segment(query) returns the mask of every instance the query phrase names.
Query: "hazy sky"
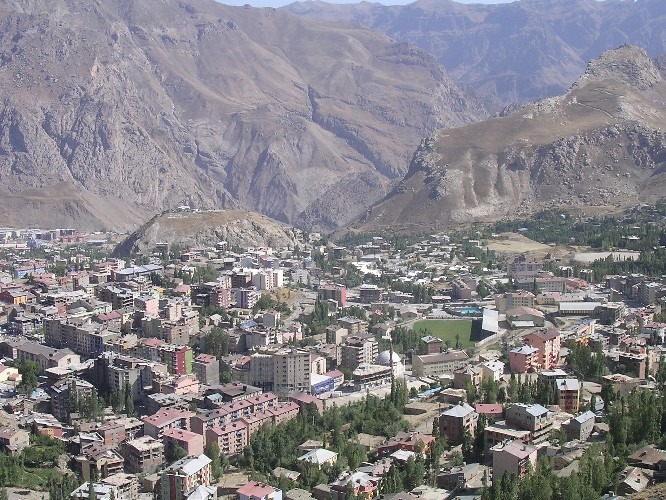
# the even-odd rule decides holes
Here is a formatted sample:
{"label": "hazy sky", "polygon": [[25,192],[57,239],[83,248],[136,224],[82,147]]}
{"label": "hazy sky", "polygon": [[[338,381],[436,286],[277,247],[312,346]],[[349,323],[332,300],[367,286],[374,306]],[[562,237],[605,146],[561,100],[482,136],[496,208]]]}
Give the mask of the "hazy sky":
{"label": "hazy sky", "polygon": [[[217,0],[228,5],[240,5],[249,4],[254,7],[280,7],[294,2],[296,0]],[[515,0],[454,0],[461,3],[481,3],[485,4],[500,3],[507,3]],[[373,1],[387,5],[403,5],[412,3],[416,0],[373,0]],[[359,3],[361,0],[325,0],[330,3]]]}

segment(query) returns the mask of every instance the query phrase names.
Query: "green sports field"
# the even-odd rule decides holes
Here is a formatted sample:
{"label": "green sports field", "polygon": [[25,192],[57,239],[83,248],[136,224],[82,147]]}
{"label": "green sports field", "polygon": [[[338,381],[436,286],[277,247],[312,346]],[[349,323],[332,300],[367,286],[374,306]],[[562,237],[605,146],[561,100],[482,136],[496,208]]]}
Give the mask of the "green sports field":
{"label": "green sports field", "polygon": [[451,348],[454,348],[456,344],[456,334],[458,334],[460,343],[463,348],[468,347],[472,347],[476,344],[470,338],[472,326],[472,320],[468,319],[453,319],[451,320],[425,320],[417,321],[413,326],[413,331],[424,330],[428,330],[434,336],[440,338],[444,343],[448,340]]}

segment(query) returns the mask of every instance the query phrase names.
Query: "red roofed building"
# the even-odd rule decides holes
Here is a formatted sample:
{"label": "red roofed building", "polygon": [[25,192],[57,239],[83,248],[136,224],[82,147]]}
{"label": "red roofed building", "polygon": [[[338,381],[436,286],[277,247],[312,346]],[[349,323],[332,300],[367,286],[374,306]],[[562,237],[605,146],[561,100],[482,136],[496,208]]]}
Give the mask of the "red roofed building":
{"label": "red roofed building", "polygon": [[207,445],[213,442],[217,443],[220,452],[226,455],[235,455],[241,453],[244,449],[248,442],[248,432],[247,425],[242,419],[223,426],[216,426],[206,430],[205,439]]}
{"label": "red roofed building", "polygon": [[314,404],[320,414],[323,412],[323,401],[309,394],[301,392],[289,392],[288,397],[289,401],[293,401],[295,403],[301,408],[303,408],[310,404]]}
{"label": "red roofed building", "polygon": [[504,410],[502,404],[475,404],[475,410],[477,414],[485,416],[487,421],[492,422],[502,418]]}
{"label": "red roofed building", "polygon": [[154,414],[143,418],[145,435],[151,436],[156,439],[162,439],[164,431],[171,428],[190,430],[190,419],[195,416],[194,412],[175,409],[167,409],[161,410]]}
{"label": "red roofed building", "polygon": [[204,453],[204,436],[190,431],[176,428],[168,428],[163,433],[163,441],[166,448],[170,442],[181,447],[187,452],[187,455],[199,455]]}
{"label": "red roofed building", "polygon": [[398,450],[404,450],[416,453],[418,447],[421,446],[423,454],[426,455],[436,440],[432,435],[423,434],[416,432],[403,432],[399,432],[386,443],[378,448],[378,456],[382,457],[390,455]]}
{"label": "red roofed building", "polygon": [[237,490],[237,496],[238,500],[282,500],[282,491],[266,484],[253,481],[250,481]]}

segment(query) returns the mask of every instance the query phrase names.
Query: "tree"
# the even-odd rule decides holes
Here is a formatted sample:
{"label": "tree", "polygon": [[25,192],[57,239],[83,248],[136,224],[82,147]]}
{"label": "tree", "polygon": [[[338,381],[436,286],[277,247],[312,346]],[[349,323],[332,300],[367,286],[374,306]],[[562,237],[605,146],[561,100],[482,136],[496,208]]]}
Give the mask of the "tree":
{"label": "tree", "polygon": [[187,456],[187,451],[173,441],[169,440],[165,448],[165,459],[168,465],[169,465]]}
{"label": "tree", "polygon": [[466,389],[466,395],[467,403],[469,404],[473,404],[476,400],[478,395],[476,386],[469,380],[468,379],[466,386],[465,391]]}
{"label": "tree", "polygon": [[223,474],[220,458],[220,450],[216,442],[211,442],[206,449],[206,454],[211,460],[211,471],[214,478],[217,479]]}
{"label": "tree", "polygon": [[30,394],[38,387],[39,383],[38,377],[41,370],[40,364],[32,360],[24,359],[18,363],[17,368],[22,377],[22,379],[18,387],[21,392],[25,394]]}
{"label": "tree", "polygon": [[462,441],[462,452],[463,458],[466,463],[471,463],[475,462],[474,449],[474,439],[470,432],[466,429],[464,430]]}
{"label": "tree", "polygon": [[134,410],[134,406],[133,393],[132,388],[128,381],[126,381],[124,387],[123,391],[124,399],[124,409],[128,416],[134,416],[135,411]]}
{"label": "tree", "polygon": [[6,488],[5,487],[1,487],[3,488],[0,488],[0,500],[8,500],[8,493]]}
{"label": "tree", "polygon": [[88,500],[96,500],[96,494],[94,488],[94,484],[92,480],[92,479],[88,481],[88,497],[87,495]]}
{"label": "tree", "polygon": [[229,336],[226,331],[219,327],[213,327],[203,340],[203,353],[214,355],[218,358],[226,356],[229,354]]}

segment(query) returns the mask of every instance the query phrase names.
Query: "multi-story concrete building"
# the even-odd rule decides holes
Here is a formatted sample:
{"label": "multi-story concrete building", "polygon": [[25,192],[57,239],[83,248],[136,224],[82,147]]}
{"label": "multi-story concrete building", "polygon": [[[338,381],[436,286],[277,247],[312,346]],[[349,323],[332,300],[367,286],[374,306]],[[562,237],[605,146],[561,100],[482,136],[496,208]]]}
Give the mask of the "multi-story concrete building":
{"label": "multi-story concrete building", "polygon": [[106,478],[110,475],[123,472],[124,466],[124,459],[117,452],[106,446],[100,443],[89,446],[82,451],[81,455],[74,457],[80,468],[83,479],[89,480],[94,477]]}
{"label": "multi-story concrete building", "polygon": [[221,453],[230,456],[236,455],[242,453],[247,443],[248,436],[247,425],[243,419],[240,419],[223,426],[215,426],[206,430],[205,436],[207,445],[213,442],[217,444]]}
{"label": "multi-story concrete building", "polygon": [[660,298],[666,295],[666,286],[661,283],[657,282],[643,282],[639,284],[638,291],[638,297],[641,303],[647,305],[652,304],[656,304]]}
{"label": "multi-story concrete building", "polygon": [[88,318],[71,318],[66,320],[58,318],[48,318],[43,321],[45,341],[49,346],[57,348],[67,348],[78,354],[89,357],[94,357],[105,351],[105,342],[120,337],[120,330],[110,330],[105,325],[98,323],[94,323]]}
{"label": "multi-story concrete building", "polygon": [[276,352],[273,356],[273,363],[274,367],[273,378],[273,391],[280,395],[285,395],[293,391],[308,392],[310,389],[310,378],[311,370],[310,353],[307,351],[292,349],[283,349]]}
{"label": "multi-story concrete building", "polygon": [[10,455],[14,455],[20,453],[22,450],[30,445],[30,435],[27,431],[20,429],[16,429],[4,427],[5,428],[0,428],[0,449]]}
{"label": "multi-story concrete building", "polygon": [[219,384],[219,361],[215,356],[207,354],[199,354],[194,360],[192,364],[192,369],[197,378],[202,384],[209,385]]}
{"label": "multi-story concrete building", "polygon": [[134,400],[139,400],[145,396],[147,390],[152,390],[152,382],[154,375],[159,374],[166,375],[167,371],[167,366],[163,363],[112,353],[106,353],[95,360],[95,367],[96,379],[105,382],[109,391],[113,391],[120,392],[125,390],[129,384]]}
{"label": "multi-story concrete building", "polygon": [[353,370],[364,364],[372,364],[378,355],[378,342],[371,336],[366,336],[348,335],[340,347],[340,367]]}
{"label": "multi-story concrete building", "polygon": [[412,371],[415,376],[422,377],[436,377],[446,373],[451,373],[465,366],[469,363],[469,357],[465,351],[461,350],[448,350],[450,351],[435,354],[423,355],[414,355],[412,358]]}
{"label": "multi-story concrete building", "polygon": [[234,289],[236,303],[236,307],[243,309],[252,309],[256,303],[259,298],[256,287],[250,287],[248,288],[238,288]]}
{"label": "multi-story concrete building", "polygon": [[346,316],[337,320],[339,326],[347,330],[349,336],[362,336],[367,335],[368,331],[368,322],[351,316]]}
{"label": "multi-story concrete building", "polygon": [[507,425],[505,421],[498,421],[498,422],[486,425],[484,429],[484,449],[487,453],[494,446],[500,443],[516,440],[527,443],[531,441],[531,435],[530,431],[523,429],[518,429],[512,426]]}
{"label": "multi-story concrete building", "polygon": [[376,285],[368,284],[364,284],[359,287],[359,301],[363,303],[369,304],[375,302],[379,302],[382,300],[383,290]]}
{"label": "multi-story concrete building", "polygon": [[523,339],[525,344],[538,349],[540,358],[540,368],[547,370],[557,367],[559,361],[559,356],[561,345],[560,335],[559,331],[554,328],[546,328],[526,335]]}
{"label": "multi-story concrete building", "polygon": [[116,489],[117,493],[115,494],[115,498],[125,500],[138,500],[139,497],[138,492],[138,481],[136,475],[119,472],[102,479],[101,483]]}
{"label": "multi-story concrete building", "polygon": [[531,442],[538,443],[548,438],[548,433],[552,430],[553,422],[553,414],[541,405],[535,404],[514,403],[508,406],[505,411],[507,424],[516,426],[522,429],[529,430],[531,434]]}
{"label": "multi-story concrete building", "polygon": [[174,463],[163,471],[161,477],[161,496],[162,500],[184,500],[200,486],[208,487],[211,483],[211,459],[202,454],[198,456],[188,456]]}
{"label": "multi-story concrete building", "polygon": [[340,285],[330,284],[322,284],[318,289],[318,295],[321,300],[335,300],[338,304],[339,307],[346,307],[347,301],[347,292],[346,287]]}
{"label": "multi-story concrete building", "polygon": [[175,445],[185,450],[188,455],[199,455],[204,453],[204,435],[177,428],[168,428],[163,433],[163,441],[165,445],[165,448],[171,445]]}
{"label": "multi-story concrete building", "polygon": [[533,308],[535,303],[536,297],[532,292],[525,290],[519,290],[512,292],[508,292],[504,294],[499,294],[495,296],[495,304],[497,309],[501,314],[509,310],[518,307],[526,307]]}
{"label": "multi-story concrete building", "polygon": [[469,383],[475,387],[478,387],[481,382],[481,371],[477,366],[467,365],[454,371],[453,387],[456,389],[466,389]]}
{"label": "multi-story concrete building", "polygon": [[428,335],[421,338],[419,346],[419,354],[437,354],[441,352],[442,347],[443,343],[441,339],[432,335]]}
{"label": "multi-story concrete building", "polygon": [[569,440],[587,441],[592,433],[595,422],[595,414],[591,411],[587,411],[577,416],[562,424],[562,426]]}
{"label": "multi-story concrete building", "polygon": [[493,481],[500,481],[504,474],[513,475],[520,480],[524,479],[528,473],[536,467],[537,457],[537,448],[528,444],[517,441],[513,441],[506,443],[500,443],[491,448],[493,460]]}
{"label": "multi-story concrete building", "polygon": [[121,288],[111,284],[99,288],[98,293],[98,298],[105,302],[111,303],[113,310],[133,307],[135,298],[138,294],[138,293],[126,288]]}
{"label": "multi-story concrete building", "polygon": [[458,278],[451,282],[452,292],[452,297],[456,300],[470,300],[477,295],[476,290],[476,281],[462,278]]}
{"label": "multi-story concrete building", "polygon": [[[51,397],[51,414],[61,421],[67,421],[70,414],[78,410],[72,406],[74,401],[81,401],[92,394],[94,390],[94,386],[86,381],[75,377],[71,377],[59,381],[54,384],[47,390]],[[76,391],[76,397],[71,394],[72,390]]]}
{"label": "multi-story concrete building", "polygon": [[539,272],[543,271],[543,262],[530,255],[523,254],[515,258],[511,261],[507,263],[507,275],[512,278],[519,276],[536,276]]}
{"label": "multi-story concrete building", "polygon": [[123,443],[120,448],[120,451],[125,460],[127,471],[135,474],[155,472],[161,468],[164,462],[164,445],[162,441],[149,436],[142,436],[135,439],[129,440]]}
{"label": "multi-story concrete building", "polygon": [[40,366],[42,372],[50,368],[66,368],[72,365],[76,365],[80,363],[80,356],[69,349],[58,349],[49,347],[30,341],[25,341],[12,345],[13,349],[15,353],[14,357],[15,361],[20,362],[27,359],[37,362]]}
{"label": "multi-story concrete building", "polygon": [[509,355],[509,363],[511,371],[515,373],[522,373],[539,370],[540,366],[540,360],[539,349],[525,345],[520,347],[510,350]]}
{"label": "multi-story concrete building", "polygon": [[471,406],[466,403],[461,403],[445,411],[440,415],[439,420],[440,435],[447,436],[449,444],[456,445],[462,443],[465,432],[469,432],[473,436],[479,416]]}
{"label": "multi-story concrete building", "polygon": [[162,439],[165,430],[172,428],[189,430],[190,426],[190,421],[196,414],[192,412],[175,409],[162,410],[152,415],[141,418],[144,423],[144,431],[145,435],[150,436],[156,439]]}
{"label": "multi-story concrete building", "polygon": [[577,379],[569,378],[561,378],[556,380],[554,385],[556,401],[561,409],[569,413],[577,413],[579,409],[580,397],[580,384]]}

